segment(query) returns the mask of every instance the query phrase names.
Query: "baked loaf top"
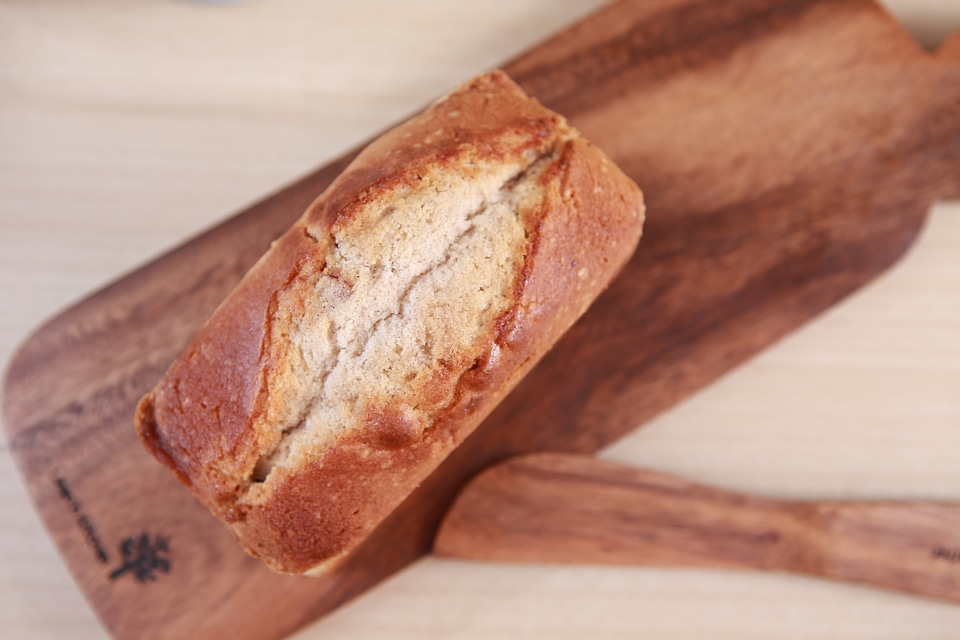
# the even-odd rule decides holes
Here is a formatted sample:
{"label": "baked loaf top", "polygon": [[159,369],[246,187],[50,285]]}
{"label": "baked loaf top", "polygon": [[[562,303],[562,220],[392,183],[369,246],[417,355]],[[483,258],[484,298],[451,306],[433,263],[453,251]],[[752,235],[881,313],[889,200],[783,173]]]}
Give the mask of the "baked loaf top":
{"label": "baked loaf top", "polygon": [[637,186],[561,118],[526,96],[503,72],[494,72],[476,78],[369,145],[253,267],[137,409],[136,424],[143,441],[233,533],[246,550],[279,572],[322,572],[363,540],[479,423],[589,305],[634,251],[643,223],[643,198]]}

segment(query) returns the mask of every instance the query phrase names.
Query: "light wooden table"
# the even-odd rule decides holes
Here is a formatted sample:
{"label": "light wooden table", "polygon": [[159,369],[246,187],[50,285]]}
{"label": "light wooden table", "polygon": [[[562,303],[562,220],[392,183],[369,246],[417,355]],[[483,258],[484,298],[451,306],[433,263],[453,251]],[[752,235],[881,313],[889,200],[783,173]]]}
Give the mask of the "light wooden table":
{"label": "light wooden table", "polygon": [[[504,60],[599,5],[599,1],[502,0],[321,2],[282,0],[200,4],[171,0],[96,2],[4,0],[0,5],[0,362],[5,363],[29,330],[61,308],[411,112],[462,79]],[[914,251],[889,274],[801,331],[603,453],[607,457],[682,474],[721,486],[773,496],[823,498],[931,498],[960,501],[960,204],[939,205]],[[960,638],[960,607],[797,577],[728,572],[495,566],[426,559],[301,633],[297,638],[928,638]],[[3,638],[103,638],[105,634],[72,582],[33,512],[6,447],[0,449],[0,632]],[[960,2],[889,0],[890,7],[929,45],[960,26]]]}

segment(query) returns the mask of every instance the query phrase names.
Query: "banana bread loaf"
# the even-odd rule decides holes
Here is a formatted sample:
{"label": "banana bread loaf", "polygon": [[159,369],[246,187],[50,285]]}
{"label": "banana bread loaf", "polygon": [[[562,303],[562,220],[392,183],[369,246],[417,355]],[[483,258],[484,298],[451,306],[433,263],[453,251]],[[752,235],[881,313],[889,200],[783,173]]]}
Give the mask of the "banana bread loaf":
{"label": "banana bread loaf", "polygon": [[645,212],[640,191],[604,154],[587,142],[560,117],[529,98],[501,71],[477,77],[368,146],[245,276],[155,388],[138,405],[135,424],[144,443],[228,527],[247,551],[278,572],[323,572],[358,544],[470,433],[600,293],[634,251]]}

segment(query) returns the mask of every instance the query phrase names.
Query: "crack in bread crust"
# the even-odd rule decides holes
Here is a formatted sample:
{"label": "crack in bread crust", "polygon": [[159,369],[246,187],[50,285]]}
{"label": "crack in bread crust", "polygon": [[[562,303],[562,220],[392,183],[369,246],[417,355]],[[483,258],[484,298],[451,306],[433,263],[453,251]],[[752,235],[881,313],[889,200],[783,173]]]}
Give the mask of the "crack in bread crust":
{"label": "crack in bread crust", "polygon": [[[292,313],[276,310],[271,319],[270,344],[286,346],[267,385],[289,385],[291,376],[310,381],[294,399],[283,398],[288,419],[273,426],[279,432],[253,468],[245,500],[255,500],[275,467],[292,467],[329,446],[333,440],[366,425],[372,427],[374,446],[394,448],[411,444],[433,425],[433,414],[452,403],[457,381],[480,356],[482,338],[510,303],[526,250],[522,248],[531,230],[524,226],[524,212],[541,204],[535,188],[541,173],[557,159],[556,144],[541,152],[526,154],[523,164],[507,173],[488,170],[489,176],[464,176],[460,181],[443,175],[422,189],[426,196],[389,207],[385,214],[374,205],[356,215],[353,224],[371,223],[364,230],[376,237],[384,226],[402,234],[415,225],[419,235],[407,238],[406,256],[393,262],[418,264],[419,268],[398,281],[384,282],[382,246],[349,246],[334,234],[326,267],[315,280],[303,285],[295,281],[291,295],[301,296],[304,287],[313,301]],[[459,307],[458,321],[475,314],[477,323],[459,336],[444,335],[452,306]],[[460,203],[480,200],[479,205],[457,211],[435,205],[441,187]],[[423,386],[431,382],[423,373],[443,370],[444,384],[424,395]],[[383,399],[351,396],[345,390],[384,387]],[[444,355],[468,353],[456,363],[445,361]],[[424,259],[417,246],[436,242]],[[518,261],[496,261],[496,256],[518,256]],[[358,327],[354,317],[358,312],[367,325]],[[434,402],[423,403],[422,396],[433,394]],[[457,275],[473,269],[473,278]],[[464,288],[479,289],[462,296]],[[367,294],[368,300],[348,299]],[[321,341],[314,338],[319,331],[325,334]],[[442,298],[458,296],[456,303]],[[438,350],[438,335],[445,344]],[[330,311],[335,302],[342,308]]]}

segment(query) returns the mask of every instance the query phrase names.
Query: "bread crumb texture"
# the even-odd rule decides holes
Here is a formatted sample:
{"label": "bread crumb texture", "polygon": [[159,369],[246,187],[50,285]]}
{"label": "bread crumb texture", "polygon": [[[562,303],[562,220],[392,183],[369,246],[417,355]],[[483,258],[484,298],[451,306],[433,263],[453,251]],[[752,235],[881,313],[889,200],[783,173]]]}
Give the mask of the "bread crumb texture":
{"label": "bread crumb texture", "polygon": [[476,78],[369,146],[252,269],[154,390],[141,401],[136,420],[143,441],[232,531],[244,547],[276,570],[295,573],[328,570],[394,509],[480,421],[589,304],[633,251],[643,220],[642,196],[636,186],[562,119],[528,98],[500,71]]}
{"label": "bread crumb texture", "polygon": [[432,416],[452,402],[456,380],[479,360],[495,320],[509,307],[528,241],[521,214],[539,206],[538,179],[552,156],[528,153],[508,163],[487,157],[421,172],[415,189],[400,185],[361,207],[343,229],[334,228],[325,269],[284,289],[272,319],[270,343],[277,352],[268,379],[269,408],[261,420],[267,448],[254,471],[255,480],[266,480],[274,467],[296,468],[351,429],[365,428],[372,447],[394,449],[415,443],[432,424]]}

